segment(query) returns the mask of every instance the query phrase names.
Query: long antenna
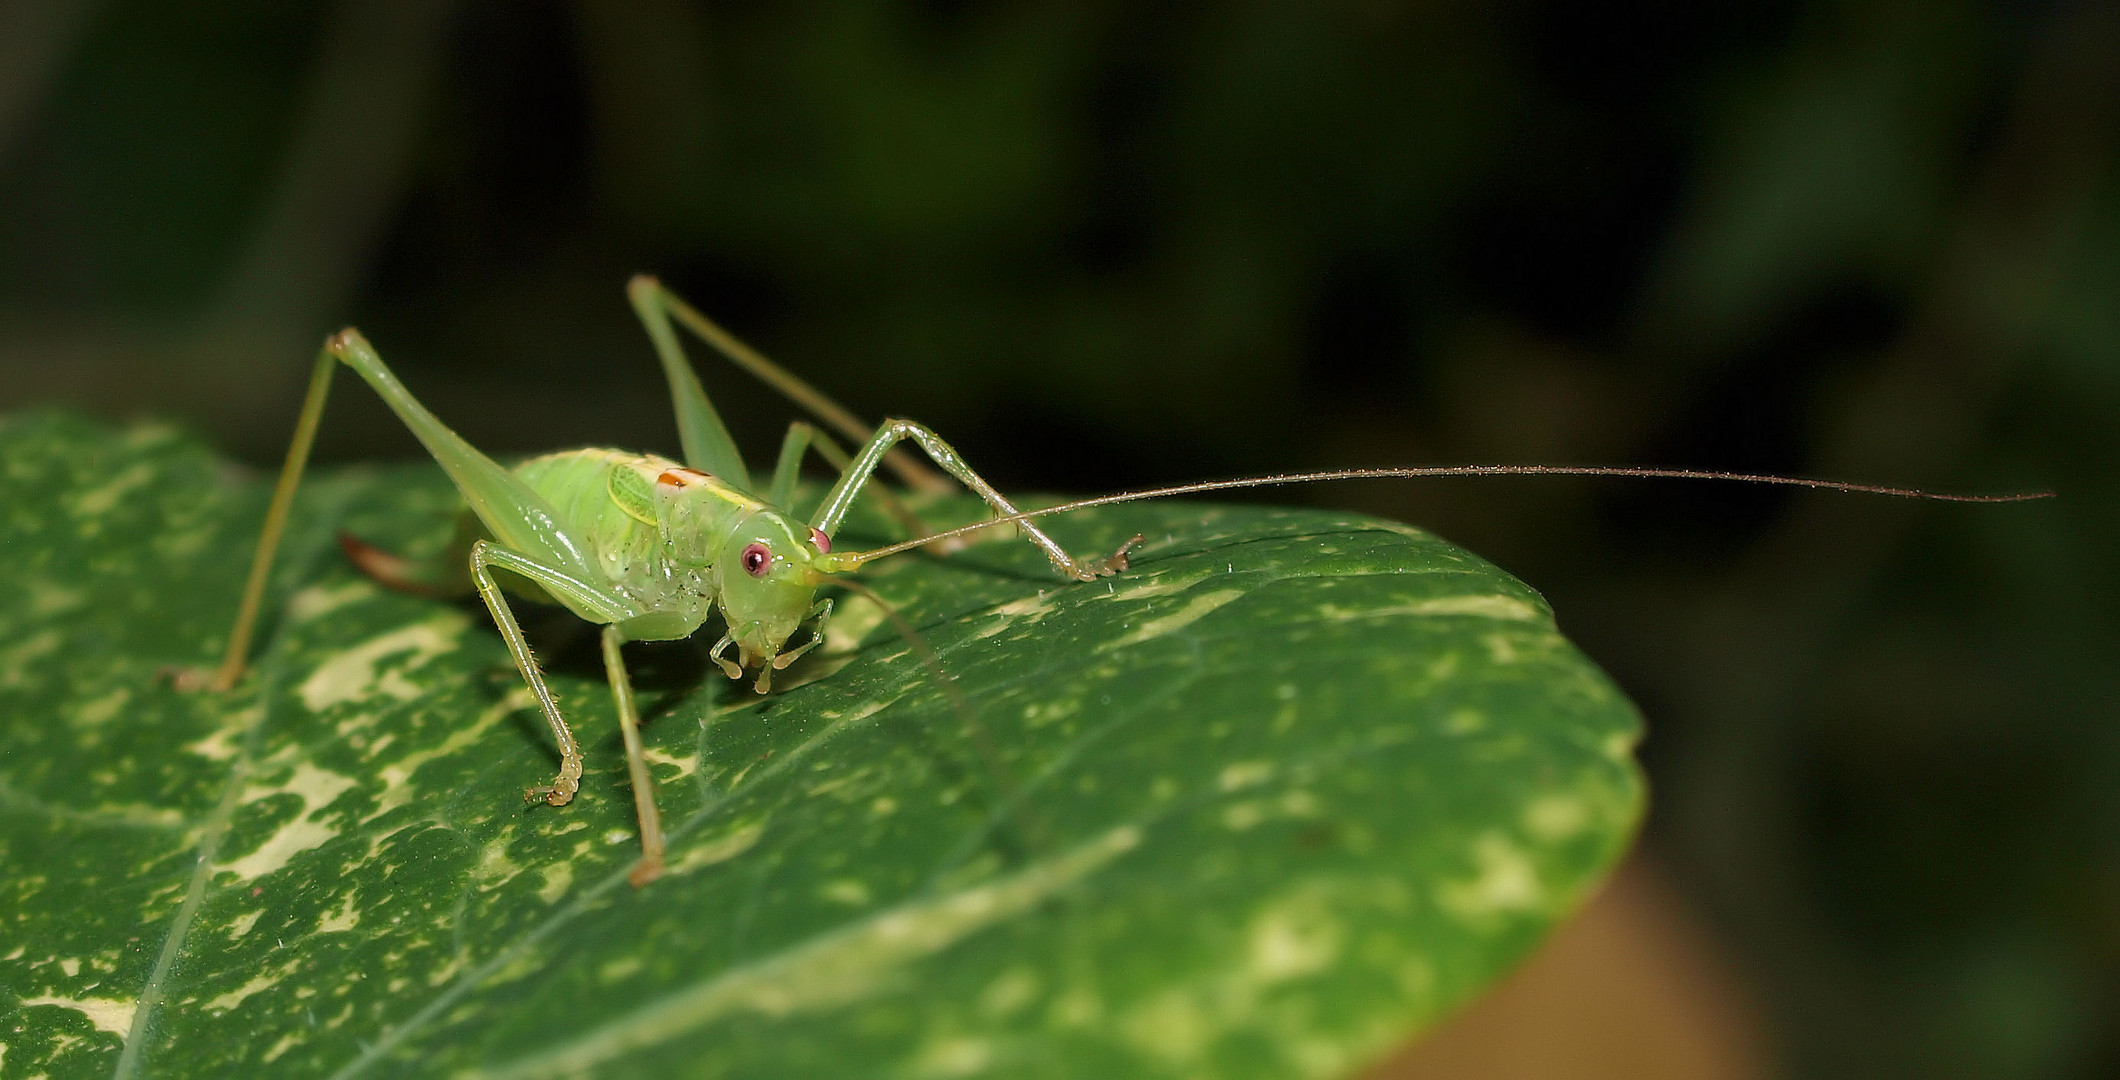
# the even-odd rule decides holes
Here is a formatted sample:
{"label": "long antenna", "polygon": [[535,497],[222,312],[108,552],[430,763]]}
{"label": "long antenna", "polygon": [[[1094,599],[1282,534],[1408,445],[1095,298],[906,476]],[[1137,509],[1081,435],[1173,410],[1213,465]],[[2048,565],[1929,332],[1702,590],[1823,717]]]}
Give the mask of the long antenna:
{"label": "long antenna", "polygon": [[1474,465],[1394,468],[1361,468],[1206,481],[1118,493],[997,517],[912,540],[862,552],[850,552],[834,561],[847,570],[875,559],[993,527],[1090,508],[1163,497],[1304,483],[1364,479],[1402,479],[1489,476],[1604,476],[1744,482],[1959,503],[2009,503],[2054,498],[2053,491],[1991,495],[1965,495],[1819,479],[1705,470],[1594,466],[1512,465]]}

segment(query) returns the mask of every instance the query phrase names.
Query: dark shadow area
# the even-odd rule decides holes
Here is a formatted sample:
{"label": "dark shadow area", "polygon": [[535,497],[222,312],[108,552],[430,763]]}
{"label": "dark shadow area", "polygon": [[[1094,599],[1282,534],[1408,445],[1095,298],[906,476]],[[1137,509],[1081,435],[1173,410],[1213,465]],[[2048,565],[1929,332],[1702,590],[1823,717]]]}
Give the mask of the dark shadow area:
{"label": "dark shadow area", "polygon": [[[1422,525],[1501,563],[1551,600],[1564,628],[1646,711],[1657,895],[1718,950],[1765,1034],[1753,1056],[1797,1077],[2065,1079],[2120,1074],[2120,663],[2120,167],[2120,15],[2097,3],[1424,4],[1105,6],[454,3],[166,5],[117,0],[35,34],[0,20],[14,74],[0,81],[0,409],[57,404],[112,418],[167,417],[263,470],[283,452],[317,340],[357,323],[423,402],[497,457],[594,444],[675,453],[669,397],[623,286],[646,271],[868,420],[901,415],[930,424],[1007,491],[1094,493],[1212,477],[1349,466],[1519,462],[1623,464],[1801,474],[1962,491],[2060,490],[2051,505],[1965,508],[1714,484],[1505,479],[1278,489],[1260,498],[1362,510]],[[322,429],[319,461],[416,460],[419,448],[364,386],[342,377]],[[693,346],[705,385],[761,474],[796,409]],[[647,720],[721,676],[701,656],[713,639],[627,648]],[[594,628],[525,606],[531,640],[554,669],[602,680]],[[924,746],[950,770],[986,769],[968,742]],[[1013,574],[976,548],[968,566]]]}

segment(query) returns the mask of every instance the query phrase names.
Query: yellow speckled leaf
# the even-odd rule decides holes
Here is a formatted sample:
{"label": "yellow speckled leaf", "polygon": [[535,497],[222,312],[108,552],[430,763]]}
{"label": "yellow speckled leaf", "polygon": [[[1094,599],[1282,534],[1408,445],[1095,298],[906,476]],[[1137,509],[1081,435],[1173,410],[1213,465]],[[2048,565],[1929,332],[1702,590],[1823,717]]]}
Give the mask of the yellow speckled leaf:
{"label": "yellow speckled leaf", "polygon": [[253,679],[229,696],[179,693],[163,673],[215,658],[265,495],[172,433],[33,416],[0,431],[0,1076],[1284,1077],[1341,1075],[1379,1054],[1497,978],[1594,887],[1628,840],[1642,805],[1633,707],[1556,630],[1537,593],[1479,559],[1405,525],[1317,512],[1157,502],[1056,519],[1053,532],[1080,552],[1146,533],[1130,574],[1089,585],[1057,581],[1033,548],[999,537],[947,558],[903,556],[870,580],[929,640],[962,693],[960,708],[871,604],[846,597],[828,643],[768,699],[729,689],[684,643],[635,654],[673,872],[642,891],[623,881],[637,850],[621,754],[594,654],[565,619],[532,626],[590,759],[580,798],[566,808],[523,804],[522,789],[549,778],[555,754],[481,610],[380,591],[339,560],[331,536],[344,527],[392,548],[436,550],[449,538],[454,495],[429,468],[326,472],[302,494]]}

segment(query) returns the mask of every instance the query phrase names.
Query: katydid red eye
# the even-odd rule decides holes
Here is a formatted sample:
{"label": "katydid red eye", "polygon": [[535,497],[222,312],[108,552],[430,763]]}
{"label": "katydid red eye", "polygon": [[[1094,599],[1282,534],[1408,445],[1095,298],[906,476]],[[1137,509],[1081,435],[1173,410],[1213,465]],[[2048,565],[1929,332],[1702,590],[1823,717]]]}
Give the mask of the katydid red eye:
{"label": "katydid red eye", "polygon": [[830,538],[819,529],[812,527],[810,531],[810,539],[814,547],[822,554],[828,554],[831,549]]}
{"label": "katydid red eye", "polygon": [[771,564],[771,553],[765,545],[753,542],[742,551],[741,560],[744,570],[752,576],[761,577],[765,575]]}

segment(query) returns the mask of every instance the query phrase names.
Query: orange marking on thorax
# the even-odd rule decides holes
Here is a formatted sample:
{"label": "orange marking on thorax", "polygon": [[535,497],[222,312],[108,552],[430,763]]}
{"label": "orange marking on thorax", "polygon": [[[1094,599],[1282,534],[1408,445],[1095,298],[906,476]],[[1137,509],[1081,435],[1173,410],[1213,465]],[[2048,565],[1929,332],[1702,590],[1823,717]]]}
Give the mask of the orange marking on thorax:
{"label": "orange marking on thorax", "polygon": [[701,485],[709,482],[713,479],[710,474],[686,467],[675,467],[661,472],[656,480],[658,484],[682,488]]}

